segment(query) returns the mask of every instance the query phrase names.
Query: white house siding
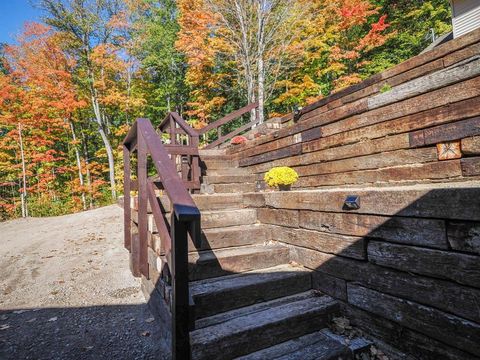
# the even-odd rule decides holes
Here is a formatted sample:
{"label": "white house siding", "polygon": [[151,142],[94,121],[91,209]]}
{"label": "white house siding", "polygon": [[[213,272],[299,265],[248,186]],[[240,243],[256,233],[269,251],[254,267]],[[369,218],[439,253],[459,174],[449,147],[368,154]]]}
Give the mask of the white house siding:
{"label": "white house siding", "polygon": [[475,29],[480,28],[480,0],[452,0],[453,14],[453,27],[454,39],[469,32]]}

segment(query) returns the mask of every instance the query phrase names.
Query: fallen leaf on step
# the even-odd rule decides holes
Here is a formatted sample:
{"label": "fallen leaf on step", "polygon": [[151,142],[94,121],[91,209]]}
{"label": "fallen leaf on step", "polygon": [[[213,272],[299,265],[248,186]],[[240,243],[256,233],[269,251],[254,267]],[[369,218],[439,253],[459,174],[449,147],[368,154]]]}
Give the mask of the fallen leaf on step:
{"label": "fallen leaf on step", "polygon": [[57,321],[58,317],[53,317],[47,320],[48,322],[52,322]]}
{"label": "fallen leaf on step", "polygon": [[2,324],[4,325],[0,325],[0,330],[5,330],[10,328],[10,325],[6,324]]}
{"label": "fallen leaf on step", "polygon": [[145,337],[149,337],[150,336],[150,332],[149,331],[145,331],[140,334]]}

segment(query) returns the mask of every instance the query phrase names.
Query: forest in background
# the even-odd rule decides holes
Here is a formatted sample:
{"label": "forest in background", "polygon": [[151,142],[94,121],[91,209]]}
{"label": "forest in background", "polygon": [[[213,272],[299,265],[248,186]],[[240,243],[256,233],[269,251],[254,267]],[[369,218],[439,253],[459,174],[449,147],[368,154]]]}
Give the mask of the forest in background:
{"label": "forest in background", "polygon": [[178,111],[193,127],[200,128],[249,102],[260,101],[259,116],[265,119],[290,112],[296,106],[303,106],[417,55],[437,37],[452,29],[449,0],[110,0],[38,0],[33,4],[43,11],[42,23],[26,23],[14,44],[0,44],[0,220],[28,216],[54,216],[83,210],[111,203],[122,191],[122,140],[136,117],[148,117],[157,125],[169,111]]}

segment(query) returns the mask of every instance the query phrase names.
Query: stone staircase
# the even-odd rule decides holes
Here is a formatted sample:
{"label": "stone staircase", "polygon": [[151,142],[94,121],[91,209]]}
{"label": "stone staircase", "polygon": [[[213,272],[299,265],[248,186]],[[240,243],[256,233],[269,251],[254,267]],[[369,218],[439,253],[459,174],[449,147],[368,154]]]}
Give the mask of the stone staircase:
{"label": "stone staircase", "polygon": [[[215,150],[213,159],[203,153],[204,185],[201,193],[192,195],[194,201],[201,212],[202,240],[197,248],[189,241],[188,265],[190,293],[192,297],[191,312],[194,322],[190,335],[191,359],[354,359],[356,355],[369,351],[370,342],[364,339],[346,339],[333,333],[328,329],[334,317],[342,316],[342,307],[340,302],[313,289],[311,271],[291,261],[290,250],[287,246],[272,242],[269,227],[257,221],[257,210],[249,207],[251,192],[255,191],[255,177],[238,167],[238,163],[225,158]],[[160,250],[160,239],[149,207],[148,215],[150,279],[142,278],[142,288],[153,310],[166,330],[170,325],[168,317],[160,314],[162,307],[155,302],[161,301],[168,305],[171,294],[171,287],[161,279],[157,255]],[[170,206],[168,198],[164,196],[159,198],[168,220]],[[133,223],[138,223],[138,215],[133,205],[132,217]]]}
{"label": "stone staircase", "polygon": [[356,355],[369,350],[370,342],[364,339],[348,340],[329,332],[328,327],[334,317],[341,316],[341,304],[336,300],[313,289],[310,270],[291,262],[288,247],[271,242],[268,229],[257,221],[256,210],[245,207],[243,193],[255,190],[255,177],[250,175],[235,162],[222,159],[216,153],[215,160],[203,158],[205,170],[204,178],[210,190],[192,197],[201,211],[203,236],[200,248],[196,249],[190,243],[189,254],[189,268],[190,290],[193,299],[192,310],[195,320],[194,330],[190,332],[191,359],[354,359]]}

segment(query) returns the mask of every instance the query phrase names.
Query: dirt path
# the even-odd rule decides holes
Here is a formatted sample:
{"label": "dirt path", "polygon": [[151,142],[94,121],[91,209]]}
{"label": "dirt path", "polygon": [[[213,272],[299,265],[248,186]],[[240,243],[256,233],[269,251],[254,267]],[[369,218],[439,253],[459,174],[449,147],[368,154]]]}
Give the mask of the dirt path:
{"label": "dirt path", "polygon": [[162,358],[164,347],[140,289],[139,280],[131,276],[128,264],[128,253],[123,247],[123,226],[121,209],[115,205],[81,213],[53,218],[35,218],[10,221],[0,224],[0,359],[141,359]]}

